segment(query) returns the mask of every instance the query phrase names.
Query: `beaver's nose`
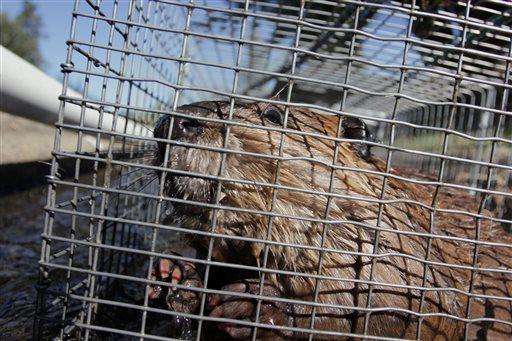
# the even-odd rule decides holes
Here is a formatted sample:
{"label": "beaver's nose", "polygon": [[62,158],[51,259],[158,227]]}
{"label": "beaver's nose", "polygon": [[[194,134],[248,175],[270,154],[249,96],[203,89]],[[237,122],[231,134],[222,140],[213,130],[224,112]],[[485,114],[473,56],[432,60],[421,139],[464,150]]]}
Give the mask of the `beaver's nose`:
{"label": "beaver's nose", "polygon": [[188,118],[175,117],[174,121],[172,134],[172,138],[178,138],[189,137],[201,134],[204,132],[204,123],[196,119]]}

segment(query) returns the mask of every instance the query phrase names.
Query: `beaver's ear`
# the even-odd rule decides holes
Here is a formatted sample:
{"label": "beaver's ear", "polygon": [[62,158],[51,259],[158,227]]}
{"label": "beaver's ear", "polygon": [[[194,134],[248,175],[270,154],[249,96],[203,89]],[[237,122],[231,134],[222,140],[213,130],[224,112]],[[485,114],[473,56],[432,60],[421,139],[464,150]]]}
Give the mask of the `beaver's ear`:
{"label": "beaver's ear", "polygon": [[[358,118],[352,117],[344,117],[342,121],[343,135],[344,138],[359,140],[363,140],[375,142],[375,138],[369,129],[364,121]],[[370,145],[362,143],[353,143],[354,146],[358,154],[365,159],[367,159],[371,156],[370,151]]]}
{"label": "beaver's ear", "polygon": [[366,140],[370,133],[365,122],[358,118],[352,117],[344,117],[342,121],[343,135],[345,138],[361,140]]}
{"label": "beaver's ear", "polygon": [[282,126],[284,123],[284,113],[278,108],[272,105],[268,105],[264,110],[262,114],[263,117],[273,123]]}

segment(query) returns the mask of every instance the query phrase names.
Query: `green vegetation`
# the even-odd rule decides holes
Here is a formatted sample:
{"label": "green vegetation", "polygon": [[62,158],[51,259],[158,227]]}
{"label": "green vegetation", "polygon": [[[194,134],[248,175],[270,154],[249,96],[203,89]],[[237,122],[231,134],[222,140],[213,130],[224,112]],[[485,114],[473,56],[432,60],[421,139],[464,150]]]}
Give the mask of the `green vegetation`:
{"label": "green vegetation", "polygon": [[39,47],[39,41],[42,36],[42,19],[36,10],[36,5],[26,0],[24,0],[22,11],[14,18],[10,18],[5,12],[0,13],[0,27],[1,31],[0,38],[0,44],[26,60],[37,66],[41,66],[44,62]]}

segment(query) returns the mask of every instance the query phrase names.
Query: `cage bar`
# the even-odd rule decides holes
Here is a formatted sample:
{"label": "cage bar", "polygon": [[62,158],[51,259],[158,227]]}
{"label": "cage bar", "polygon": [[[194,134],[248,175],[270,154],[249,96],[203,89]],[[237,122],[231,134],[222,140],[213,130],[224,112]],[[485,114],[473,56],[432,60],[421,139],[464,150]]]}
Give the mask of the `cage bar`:
{"label": "cage bar", "polygon": [[[510,108],[512,48],[512,5],[509,1],[491,0],[482,1],[234,0],[133,0],[127,1],[75,0],[66,59],[62,65],[64,77],[45,212],[34,330],[34,338],[87,339],[114,338],[212,340],[222,336],[221,324],[243,328],[245,339],[257,340],[270,331],[283,338],[358,338],[371,340],[426,339],[425,330],[437,316],[462,326],[464,339],[512,334],[512,301],[510,293],[483,286],[489,278],[512,279],[512,265],[504,255],[512,255],[512,115]],[[206,144],[175,137],[175,126],[192,121],[203,127],[221,126],[221,142]],[[295,163],[326,170],[325,188],[286,182],[286,166]],[[193,264],[201,273],[201,285],[191,286],[181,281],[155,277],[155,269],[166,264]],[[240,306],[253,301],[251,318],[212,316],[211,297],[229,294]],[[221,156],[210,173],[176,167],[178,150]],[[413,331],[406,336],[377,334],[371,324],[385,312],[406,318]],[[258,136],[275,136],[273,152],[232,147],[233,133],[242,130],[257,132]],[[338,161],[347,144],[369,148],[373,157],[383,159],[382,168],[370,168]],[[171,295],[187,292],[197,296],[198,310],[181,312],[169,303],[157,305],[151,297],[156,287]],[[339,190],[338,174],[369,177],[379,182],[376,196]],[[394,262],[421,267],[416,279],[398,283],[378,276],[382,265]],[[265,193],[266,206],[238,205],[222,200],[226,190],[235,187]],[[292,278],[311,283],[311,291],[301,298],[288,293],[269,297],[267,284]],[[229,214],[261,221],[262,235],[227,233],[222,218]],[[240,106],[259,103],[261,119],[268,108],[277,107],[283,110],[277,124],[238,120]],[[275,237],[276,226],[284,221],[319,231],[308,243]],[[234,158],[271,166],[271,176],[234,177],[228,162]],[[308,269],[275,264],[275,250],[299,250],[301,255],[318,255]],[[176,179],[190,179],[211,185],[211,201],[177,194]],[[345,248],[329,244],[330,234],[347,225],[372,239]],[[268,323],[268,305],[304,310],[305,323]],[[320,130],[297,129],[297,110],[333,118],[333,126]],[[394,207],[404,207],[427,217],[425,226],[416,226],[412,218],[395,229],[386,221]],[[186,222],[172,220],[184,206],[192,212],[208,212],[205,230],[188,228]],[[224,113],[199,116],[182,108],[201,101],[226,101]],[[324,158],[310,151],[291,155],[289,144],[295,141],[327,144],[333,153]],[[349,207],[377,207],[376,216],[365,220],[355,213],[344,219],[332,215],[340,203]],[[244,282],[246,292],[219,286],[221,272],[253,275]],[[398,303],[384,306],[378,301],[384,290],[410,293],[412,303],[406,309]],[[351,304],[322,300],[327,284],[344,288],[354,296]],[[462,313],[431,310],[435,296],[458,298]],[[342,276],[329,271],[332,255],[353,259],[353,273]],[[345,135],[344,121],[362,120],[373,137],[355,138]],[[431,285],[436,272],[468,276],[465,285]],[[388,194],[397,185],[430,191],[428,200]],[[302,211],[282,212],[282,196],[310,197]],[[403,241],[420,240],[422,250],[384,249],[390,239]],[[61,151],[60,139],[68,131],[77,131],[76,151]],[[240,245],[236,260],[219,258],[219,244]],[[65,106],[78,106],[82,112],[79,124],[67,121],[63,114]],[[322,328],[326,310],[340,316],[340,328]],[[440,245],[460,246],[460,259],[448,254],[440,261]],[[59,172],[59,163],[66,158],[74,161],[74,173],[68,176]],[[88,110],[96,111],[100,117],[97,128],[84,125]],[[95,138],[96,152],[86,154],[81,147],[84,137]],[[128,118],[145,129],[116,127],[117,117]],[[167,118],[169,127],[162,137],[152,135]],[[104,113],[115,117],[109,130],[101,124]],[[70,85],[79,86],[79,98],[68,93]],[[261,252],[261,258],[243,251],[245,246]],[[196,248],[193,239],[207,242],[204,249]],[[319,204],[318,214],[309,214],[307,208]],[[368,265],[369,277],[355,274]],[[494,306],[502,312],[490,313]]]}

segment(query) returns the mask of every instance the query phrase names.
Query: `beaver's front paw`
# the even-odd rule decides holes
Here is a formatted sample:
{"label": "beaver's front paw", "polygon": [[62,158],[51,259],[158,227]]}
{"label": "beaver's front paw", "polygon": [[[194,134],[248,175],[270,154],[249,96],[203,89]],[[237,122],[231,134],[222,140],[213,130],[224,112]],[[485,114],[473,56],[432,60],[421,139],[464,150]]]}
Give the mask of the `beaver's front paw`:
{"label": "beaver's front paw", "polygon": [[[149,298],[155,306],[163,306],[177,312],[194,314],[198,312],[200,303],[200,293],[198,292],[175,287],[175,286],[150,285]],[[152,271],[151,278],[153,280],[168,282],[174,285],[176,284],[187,287],[195,287],[202,288],[203,284],[194,264],[189,262],[178,260],[173,260],[162,258],[155,261]]]}
{"label": "beaver's front paw", "polygon": [[[227,294],[217,294],[209,297],[208,304],[211,311],[209,316],[226,318],[244,321],[255,321],[255,317],[257,304],[257,300],[249,298],[237,296],[236,293],[246,293],[258,295],[260,291],[259,280],[245,280],[240,282],[234,283],[223,287],[222,291],[233,292],[233,295]],[[293,318],[292,313],[293,307],[289,304],[271,299],[282,296],[279,289],[269,283],[265,283],[263,286],[262,296],[269,297],[262,299],[259,317],[259,323],[277,326],[293,326]],[[237,339],[243,339],[251,336],[252,328],[253,327],[234,323],[218,323],[217,326],[231,337]],[[293,336],[293,332],[276,329],[258,329],[258,337],[260,337],[271,334],[275,336],[279,336],[288,338]]]}

